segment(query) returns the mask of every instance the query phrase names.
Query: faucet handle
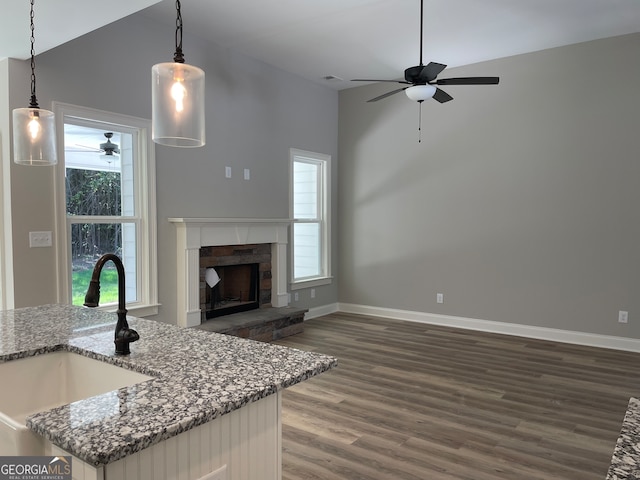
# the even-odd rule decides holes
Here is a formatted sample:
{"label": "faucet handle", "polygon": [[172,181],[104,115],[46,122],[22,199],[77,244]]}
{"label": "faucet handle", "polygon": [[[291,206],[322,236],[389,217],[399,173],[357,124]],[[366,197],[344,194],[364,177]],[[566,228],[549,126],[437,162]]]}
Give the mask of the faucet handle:
{"label": "faucet handle", "polygon": [[139,334],[135,330],[128,328],[120,331],[119,334],[120,338],[124,341],[126,341],[130,343],[139,340]]}
{"label": "faucet handle", "polygon": [[125,328],[118,331],[116,335],[116,339],[114,341],[116,348],[116,354],[121,355],[126,355],[130,354],[129,344],[136,341],[140,338],[138,333],[134,330],[129,328]]}

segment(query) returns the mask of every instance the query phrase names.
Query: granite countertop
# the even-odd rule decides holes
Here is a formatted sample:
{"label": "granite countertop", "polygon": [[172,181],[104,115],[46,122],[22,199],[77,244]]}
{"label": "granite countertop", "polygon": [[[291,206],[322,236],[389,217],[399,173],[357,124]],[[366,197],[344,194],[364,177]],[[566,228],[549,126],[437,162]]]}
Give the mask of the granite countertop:
{"label": "granite countertop", "polygon": [[640,400],[633,397],[630,399],[621,430],[613,454],[606,480],[630,480],[640,478]]}
{"label": "granite countertop", "polygon": [[183,432],[335,367],[338,361],[332,357],[195,329],[188,329],[140,318],[127,317],[130,327],[138,331],[141,339],[131,345],[131,355],[116,357],[113,342],[116,314],[66,305],[46,305],[0,312],[0,363],[20,358],[58,350],[68,350],[156,377],[145,382],[33,415],[26,418],[28,427],[87,463],[98,466],[110,463]]}

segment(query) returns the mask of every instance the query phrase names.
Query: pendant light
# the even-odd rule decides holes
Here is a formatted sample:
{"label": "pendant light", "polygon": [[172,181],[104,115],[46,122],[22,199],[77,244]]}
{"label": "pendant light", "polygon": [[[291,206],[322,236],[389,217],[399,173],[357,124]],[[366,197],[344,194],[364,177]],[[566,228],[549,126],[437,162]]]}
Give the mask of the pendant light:
{"label": "pendant light", "polygon": [[197,67],[185,64],[182,49],[182,30],[183,30],[180,1],[176,0],[177,19],[175,36],[176,48],[174,55],[174,62],[170,62],[157,64],[152,67],[152,140],[158,144],[176,147],[199,147],[205,145],[205,104],[204,100],[205,84],[205,76],[204,71]]}
{"label": "pendant light", "polygon": [[55,120],[53,112],[39,108],[36,96],[35,53],[34,45],[35,41],[34,30],[34,0],[31,0],[30,22],[31,34],[31,93],[30,104],[28,108],[13,109],[13,134],[14,160],[16,164],[39,166],[55,165],[57,161],[55,134]]}

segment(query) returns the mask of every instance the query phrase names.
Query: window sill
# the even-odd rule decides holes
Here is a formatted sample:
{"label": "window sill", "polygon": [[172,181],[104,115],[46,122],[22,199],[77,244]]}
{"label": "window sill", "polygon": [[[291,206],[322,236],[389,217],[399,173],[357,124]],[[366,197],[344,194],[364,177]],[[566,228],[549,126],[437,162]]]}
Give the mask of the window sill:
{"label": "window sill", "polygon": [[306,288],[311,288],[326,285],[331,285],[333,277],[329,276],[329,277],[316,278],[302,281],[294,282],[290,284],[290,290],[298,290]]}
{"label": "window sill", "polygon": [[136,305],[128,307],[128,311],[134,316],[139,317],[145,317],[158,314],[158,310],[159,304],[153,304],[149,305]]}
{"label": "window sill", "polygon": [[[158,308],[161,304],[153,304],[149,305],[143,304],[130,304],[126,305],[128,315],[139,317],[145,317],[158,314]],[[108,304],[108,305],[97,307],[99,309],[108,312],[116,312],[117,308],[117,304]]]}

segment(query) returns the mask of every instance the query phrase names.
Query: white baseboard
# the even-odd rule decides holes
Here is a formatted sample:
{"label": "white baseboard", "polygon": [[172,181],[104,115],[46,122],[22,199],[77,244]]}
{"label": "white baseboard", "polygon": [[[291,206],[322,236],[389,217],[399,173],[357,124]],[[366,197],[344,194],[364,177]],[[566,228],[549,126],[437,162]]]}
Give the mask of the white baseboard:
{"label": "white baseboard", "polygon": [[333,313],[338,312],[338,303],[333,303],[335,304],[331,304],[318,307],[313,307],[309,308],[309,311],[305,315],[304,320],[308,320]]}
{"label": "white baseboard", "polygon": [[359,314],[445,326],[538,339],[589,346],[635,352],[640,352],[640,340],[636,339],[549,328],[469,318],[385,308],[345,303],[338,303],[335,309],[327,313],[339,312]]}

